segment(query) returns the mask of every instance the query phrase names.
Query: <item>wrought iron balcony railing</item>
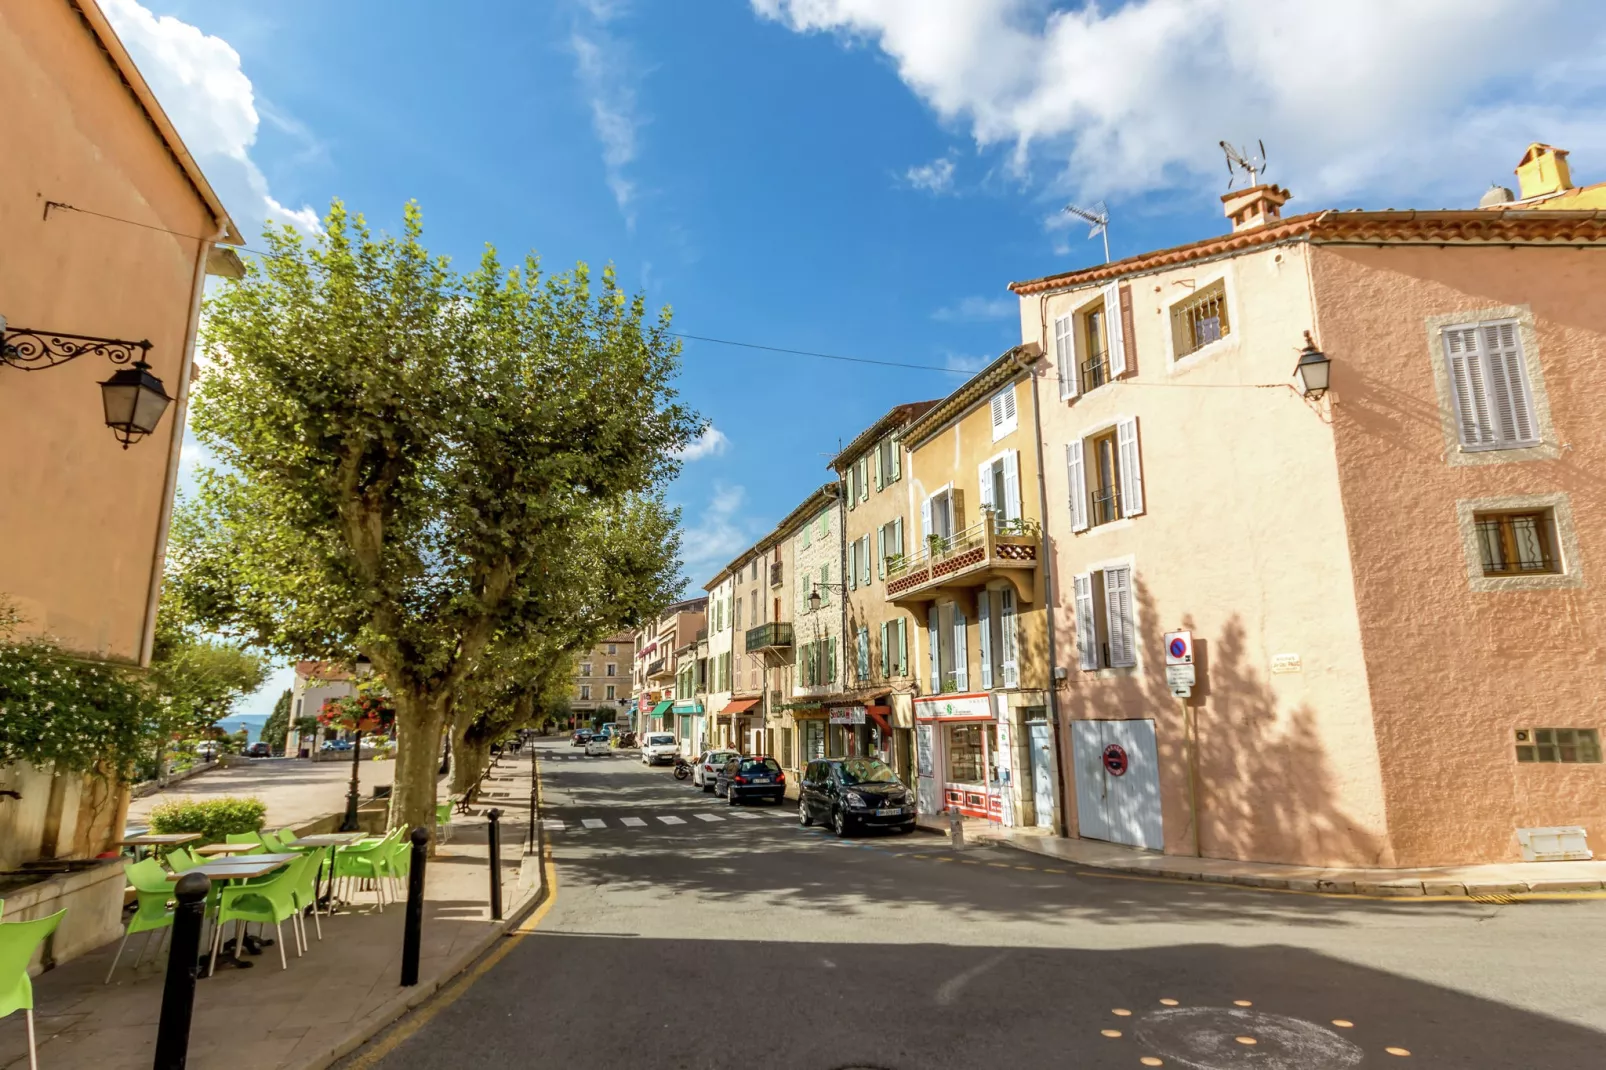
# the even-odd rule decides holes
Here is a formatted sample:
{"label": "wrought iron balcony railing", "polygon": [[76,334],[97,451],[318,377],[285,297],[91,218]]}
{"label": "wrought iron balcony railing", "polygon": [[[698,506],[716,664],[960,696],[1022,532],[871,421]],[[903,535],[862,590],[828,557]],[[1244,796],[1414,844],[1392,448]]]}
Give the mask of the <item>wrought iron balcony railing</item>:
{"label": "wrought iron balcony railing", "polygon": [[1036,569],[1041,533],[1039,523],[1028,519],[1003,520],[987,509],[981,521],[951,536],[929,536],[925,546],[911,554],[892,557],[887,561],[886,596],[888,601],[922,600],[922,596],[947,586],[967,586],[984,580],[998,569]]}
{"label": "wrought iron balcony railing", "polygon": [[746,630],[746,652],[750,654],[769,649],[792,647],[794,642],[793,624],[789,622],[772,622]]}

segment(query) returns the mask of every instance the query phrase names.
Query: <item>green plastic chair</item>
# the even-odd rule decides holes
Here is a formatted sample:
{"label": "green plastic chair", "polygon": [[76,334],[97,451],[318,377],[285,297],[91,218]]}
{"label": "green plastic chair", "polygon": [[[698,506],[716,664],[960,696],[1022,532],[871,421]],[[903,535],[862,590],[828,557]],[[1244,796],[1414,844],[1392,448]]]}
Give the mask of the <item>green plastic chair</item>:
{"label": "green plastic chair", "polygon": [[200,864],[200,859],[193,855],[187,847],[178,847],[168,854],[167,859],[168,865],[174,873],[183,873]]}
{"label": "green plastic chair", "polygon": [[[152,858],[135,863],[125,864],[125,873],[136,894],[136,910],[127,927],[104,983],[109,984],[117,965],[130,937],[136,933],[164,930],[164,935],[154,938],[159,946],[174,922],[174,883],[168,880],[168,875],[159,862]],[[133,965],[137,969],[146,952],[151,949],[152,938],[146,938]]]}
{"label": "green plastic chair", "polygon": [[454,806],[454,802],[450,798],[446,802],[438,803],[436,807],[436,827],[442,843],[446,842],[449,838],[451,818]]}
{"label": "green plastic chair", "polygon": [[255,832],[227,834],[224,841],[229,844],[251,844],[255,845],[253,849],[243,853],[248,854],[266,853],[267,849],[260,834]]}
{"label": "green plastic chair", "polygon": [[297,864],[296,877],[292,892],[300,921],[303,945],[306,943],[304,917],[309,908],[314,916],[317,938],[322,942],[321,921],[317,893],[319,872],[325,861],[320,854],[303,852],[301,861]]}
{"label": "green plastic chair", "polygon": [[49,916],[31,921],[0,923],[0,1019],[20,1009],[26,1013],[30,1070],[37,1070],[36,1042],[33,1015],[33,992],[27,969],[35,951],[57,928],[67,910],[63,910]]}
{"label": "green plastic chair", "polygon": [[302,858],[290,863],[280,872],[258,882],[247,882],[225,886],[221,891],[215,920],[208,976],[215,972],[216,959],[222,944],[222,928],[229,921],[235,922],[235,957],[239,959],[244,940],[244,925],[253,922],[275,925],[282,970],[288,968],[282,941],[282,921],[292,920],[292,933],[297,937],[298,958],[303,953],[296,924],[297,911],[294,894],[295,880],[306,860]]}
{"label": "green plastic chair", "polygon": [[383,838],[376,840],[366,840],[337,848],[333,876],[339,878],[375,881],[375,891],[378,908],[382,913],[384,902],[384,881],[390,875],[390,853],[401,833],[401,829],[393,829]]}

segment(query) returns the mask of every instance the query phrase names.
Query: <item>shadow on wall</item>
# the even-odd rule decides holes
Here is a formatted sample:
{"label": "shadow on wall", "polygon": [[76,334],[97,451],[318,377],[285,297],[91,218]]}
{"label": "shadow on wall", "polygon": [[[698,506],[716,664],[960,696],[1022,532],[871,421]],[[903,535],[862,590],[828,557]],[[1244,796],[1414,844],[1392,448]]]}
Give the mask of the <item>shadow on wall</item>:
{"label": "shadow on wall", "polygon": [[[1198,728],[1199,851],[1204,857],[1313,865],[1392,866],[1387,836],[1368,828],[1345,813],[1338,782],[1317,727],[1318,712],[1305,703],[1280,711],[1275,691],[1247,656],[1247,634],[1241,618],[1234,613],[1214,638],[1195,632],[1195,657],[1201,686],[1195,688],[1189,711]],[[1074,670],[1057,694],[1063,722],[1061,741],[1068,775],[1074,775],[1069,721],[1118,716],[1154,718],[1161,771],[1161,792],[1167,853],[1193,855],[1194,847],[1189,801],[1189,756],[1181,704],[1166,684],[1162,634],[1173,625],[1162,621],[1149,585],[1135,577],[1141,672],[1092,678]],[[1179,626],[1194,631],[1197,622],[1186,614]],[[1066,788],[1074,801],[1074,785]]]}

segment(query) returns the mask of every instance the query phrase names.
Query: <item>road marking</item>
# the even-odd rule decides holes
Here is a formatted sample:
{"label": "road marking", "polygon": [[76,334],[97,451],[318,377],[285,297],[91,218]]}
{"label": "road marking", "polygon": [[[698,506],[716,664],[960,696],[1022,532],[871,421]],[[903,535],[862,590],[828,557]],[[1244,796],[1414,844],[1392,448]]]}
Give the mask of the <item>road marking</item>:
{"label": "road marking", "polygon": [[624,817],[620,819],[622,824],[628,827],[643,827],[647,824],[644,819],[637,817]]}
{"label": "road marking", "polygon": [[560,819],[553,818],[551,819],[542,819],[544,827],[552,831],[564,831],[567,827],[564,821]]}
{"label": "road marking", "polygon": [[685,824],[684,820],[680,818],[672,816],[659,816],[658,820],[663,823],[669,825],[678,825]]}
{"label": "road marking", "polygon": [[587,818],[582,820],[582,824],[585,828],[592,829],[600,829],[606,827],[606,823],[603,819]]}
{"label": "road marking", "polygon": [[731,815],[734,819],[747,820],[756,820],[760,818],[759,814],[744,812],[738,812]]}
{"label": "road marking", "polygon": [[713,814],[708,814],[700,813],[693,816],[705,822],[721,822],[725,819]]}

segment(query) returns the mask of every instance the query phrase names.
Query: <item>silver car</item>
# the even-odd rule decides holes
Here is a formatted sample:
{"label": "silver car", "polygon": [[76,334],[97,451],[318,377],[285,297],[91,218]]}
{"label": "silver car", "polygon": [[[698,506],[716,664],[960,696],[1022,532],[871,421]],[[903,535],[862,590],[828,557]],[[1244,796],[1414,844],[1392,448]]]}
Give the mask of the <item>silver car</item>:
{"label": "silver car", "polygon": [[718,773],[728,761],[741,757],[737,751],[728,749],[704,751],[694,766],[692,774],[692,784],[706,792],[712,792]]}

